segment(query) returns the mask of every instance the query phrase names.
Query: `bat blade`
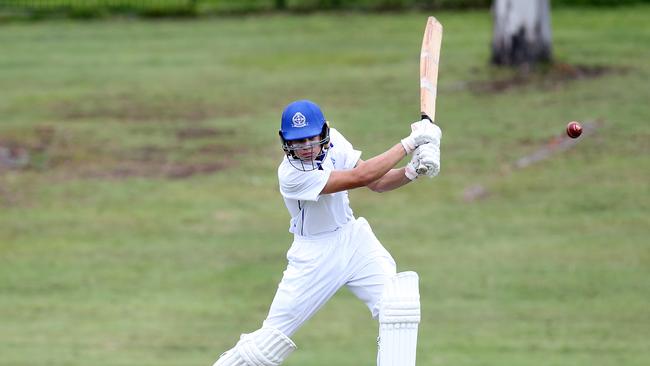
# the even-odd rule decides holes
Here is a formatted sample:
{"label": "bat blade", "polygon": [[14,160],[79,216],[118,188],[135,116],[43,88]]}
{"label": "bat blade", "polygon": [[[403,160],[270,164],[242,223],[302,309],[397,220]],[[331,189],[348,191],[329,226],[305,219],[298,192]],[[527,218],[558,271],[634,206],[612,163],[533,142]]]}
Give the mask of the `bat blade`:
{"label": "bat blade", "polygon": [[[435,119],[437,88],[438,70],[443,30],[442,24],[433,17],[428,17],[422,43],[420,62],[420,99],[421,115],[422,119],[427,119],[433,123]],[[420,163],[416,170],[420,174],[426,174],[429,168]]]}
{"label": "bat blade", "polygon": [[421,118],[426,118],[433,122],[435,121],[438,69],[443,29],[441,23],[436,20],[436,17],[428,17],[422,44],[420,62],[420,96]]}

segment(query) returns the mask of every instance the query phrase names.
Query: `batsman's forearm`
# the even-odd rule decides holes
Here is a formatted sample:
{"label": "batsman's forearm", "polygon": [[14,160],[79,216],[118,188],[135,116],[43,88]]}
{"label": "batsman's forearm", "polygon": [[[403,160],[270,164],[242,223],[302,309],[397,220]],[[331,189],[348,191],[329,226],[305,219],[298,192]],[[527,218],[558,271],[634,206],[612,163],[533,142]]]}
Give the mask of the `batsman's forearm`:
{"label": "batsman's forearm", "polygon": [[405,172],[405,168],[400,168],[398,169],[392,169],[388,172],[382,177],[368,186],[371,189],[376,192],[385,192],[393,190],[398,188],[412,181],[406,177]]}
{"label": "batsman's forearm", "polygon": [[370,184],[381,178],[406,156],[406,152],[400,142],[385,152],[359,164],[355,169],[358,169],[358,173],[362,178],[366,185]]}

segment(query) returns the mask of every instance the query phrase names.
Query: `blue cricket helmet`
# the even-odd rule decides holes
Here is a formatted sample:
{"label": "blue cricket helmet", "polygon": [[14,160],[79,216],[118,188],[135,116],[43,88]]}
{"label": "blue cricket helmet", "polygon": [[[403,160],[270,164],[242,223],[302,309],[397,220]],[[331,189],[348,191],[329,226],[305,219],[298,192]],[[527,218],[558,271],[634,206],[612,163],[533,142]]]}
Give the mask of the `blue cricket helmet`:
{"label": "blue cricket helmet", "polygon": [[319,106],[308,100],[301,100],[290,103],[285,109],[282,114],[280,133],[281,138],[285,141],[309,138],[316,136],[322,133],[326,120]]}

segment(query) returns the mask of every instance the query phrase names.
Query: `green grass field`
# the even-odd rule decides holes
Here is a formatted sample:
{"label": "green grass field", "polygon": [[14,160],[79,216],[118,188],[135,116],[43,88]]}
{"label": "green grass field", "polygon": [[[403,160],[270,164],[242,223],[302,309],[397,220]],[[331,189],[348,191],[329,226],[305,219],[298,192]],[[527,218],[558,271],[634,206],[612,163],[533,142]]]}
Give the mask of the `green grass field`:
{"label": "green grass field", "polygon": [[[26,166],[0,170],[0,365],[209,365],[243,333],[257,329],[263,320],[283,270],[290,241],[287,214],[277,188],[276,167],[283,155],[276,136],[281,110],[290,101],[305,97],[320,103],[330,121],[370,158],[398,142],[418,115],[418,56],[426,13],[372,15],[259,16],[179,21],[15,22],[0,26],[0,147],[10,148],[15,159],[29,153]],[[379,238],[397,260],[399,269],[420,272],[423,315],[417,365],[615,365],[638,366],[650,364],[650,139],[650,49],[649,6],[603,10],[567,9],[553,11],[554,52],[558,61],[572,65],[609,67],[601,77],[520,85],[498,93],[478,92],[474,85],[511,77],[488,66],[491,19],[487,12],[435,14],[445,26],[439,86],[437,118],[444,131],[441,176],[381,195],[362,189],[350,193],[355,214],[368,218]],[[294,336],[299,348],[285,365],[374,365],[377,327],[364,305],[344,289]],[[546,145],[571,120],[598,120],[601,126],[572,149],[525,169],[509,171],[508,165]],[[484,200],[464,202],[464,189],[481,183],[490,193]]]}

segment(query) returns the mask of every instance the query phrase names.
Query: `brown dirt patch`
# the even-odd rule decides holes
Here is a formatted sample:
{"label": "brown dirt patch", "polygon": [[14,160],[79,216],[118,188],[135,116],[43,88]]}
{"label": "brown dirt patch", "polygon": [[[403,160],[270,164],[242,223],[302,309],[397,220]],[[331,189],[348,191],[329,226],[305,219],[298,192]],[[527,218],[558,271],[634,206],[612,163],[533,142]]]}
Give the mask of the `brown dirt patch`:
{"label": "brown dirt patch", "polygon": [[114,179],[139,178],[153,178],[180,179],[189,178],[196,175],[206,175],[220,171],[230,166],[232,162],[192,163],[173,163],[155,162],[130,161],[123,162],[112,168],[100,170],[95,168],[84,169],[77,172],[81,177],[90,178]]}
{"label": "brown dirt patch", "polygon": [[176,136],[178,140],[199,139],[204,138],[208,138],[220,136],[230,136],[234,135],[234,131],[230,130],[223,130],[212,128],[189,127],[187,128],[183,128],[176,131]]}
{"label": "brown dirt patch", "polygon": [[20,169],[25,167],[29,162],[29,146],[13,141],[0,141],[0,172],[12,169]]}
{"label": "brown dirt patch", "polygon": [[85,98],[81,101],[75,103],[65,102],[57,102],[51,108],[54,114],[65,120],[72,120],[105,119],[129,122],[174,121],[182,121],[195,122],[222,117],[231,117],[244,114],[247,110],[235,105],[226,106],[199,100],[185,99],[180,99],[176,97],[160,97],[148,99],[139,96],[121,95],[93,95]]}
{"label": "brown dirt patch", "polygon": [[[120,179],[136,177],[172,179],[181,179],[199,175],[211,174],[228,168],[247,151],[239,147],[235,147],[230,144],[234,131],[203,127],[182,128],[177,130],[169,130],[169,133],[174,134],[177,142],[160,146],[154,145],[125,148],[118,143],[109,145],[75,136],[64,130],[55,130],[52,126],[36,127],[29,133],[20,137],[0,139],[0,177],[10,170],[18,172],[25,171],[43,173],[55,180],[66,180],[78,178],[93,178]],[[206,141],[192,140],[206,137]]]}
{"label": "brown dirt patch", "polygon": [[33,167],[38,156],[48,149],[51,145],[55,136],[55,131],[53,127],[49,126],[39,126],[34,129],[33,134],[27,140],[23,141],[17,138],[9,139],[5,138],[0,140],[0,174],[5,171],[13,169],[16,170]]}
{"label": "brown dirt patch", "polygon": [[[161,147],[157,146],[147,146],[122,153],[112,161],[102,166],[84,166],[77,169],[77,175],[84,177],[112,179],[121,179],[135,177],[175,179],[183,179],[198,175],[205,175],[217,172],[232,167],[239,155],[245,153],[240,148],[236,150],[229,146],[218,143],[212,144],[190,149],[180,146]],[[184,151],[183,155],[188,155],[184,158],[172,157],[180,151]]]}
{"label": "brown dirt patch", "polygon": [[537,87],[544,89],[551,89],[573,81],[601,77],[610,74],[619,74],[627,72],[626,69],[607,66],[591,65],[572,65],[564,63],[556,63],[550,66],[538,68],[533,70],[525,69],[521,69],[513,71],[505,70],[499,70],[499,75],[490,80],[484,81],[474,81],[469,83],[469,89],[476,93],[499,93],[531,85]]}

